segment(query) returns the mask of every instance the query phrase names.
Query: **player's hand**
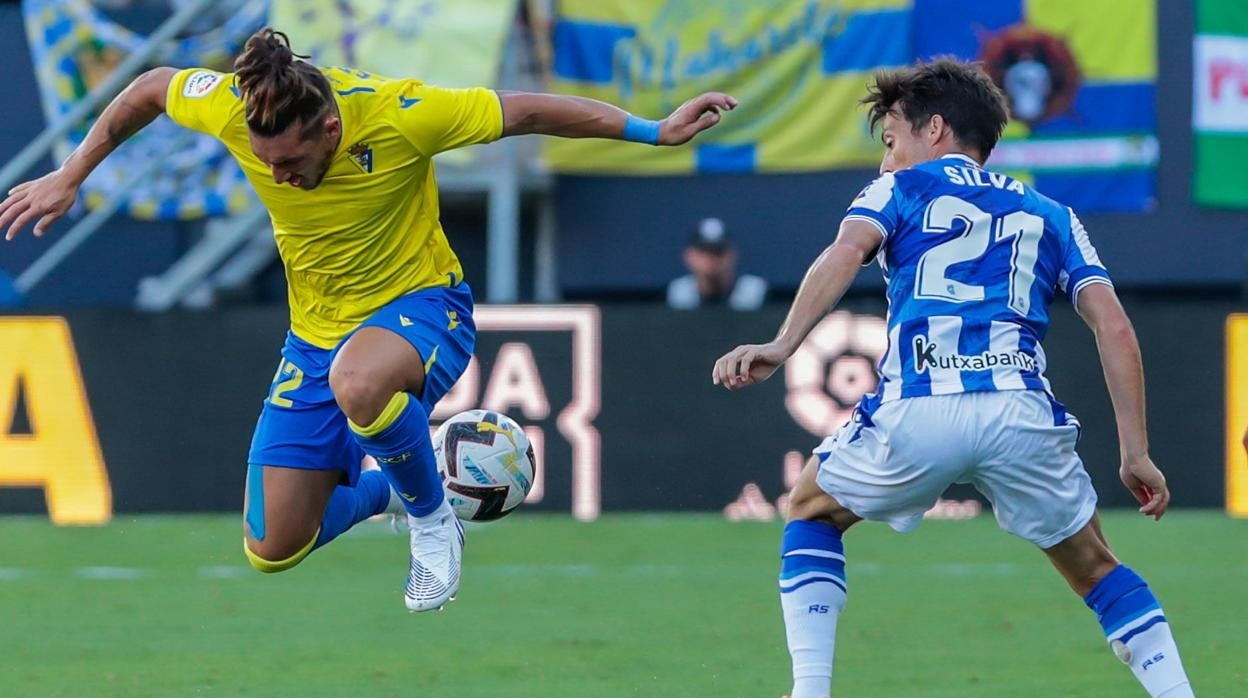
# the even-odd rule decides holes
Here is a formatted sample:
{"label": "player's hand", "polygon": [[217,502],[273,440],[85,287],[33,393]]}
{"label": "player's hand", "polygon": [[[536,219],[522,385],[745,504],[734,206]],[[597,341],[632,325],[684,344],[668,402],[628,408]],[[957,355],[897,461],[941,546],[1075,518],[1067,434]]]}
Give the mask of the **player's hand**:
{"label": "player's hand", "polygon": [[727,94],[716,92],[702,94],[687,101],[666,118],[661,121],[658,144],[671,146],[684,144],[701,132],[714,126],[721,120],[721,111],[729,111],[737,107],[737,100]]}
{"label": "player's hand", "polygon": [[765,381],[790,355],[774,343],[759,345],[745,345],[739,346],[718,359],[714,366],[712,376],[713,384],[722,385],[730,391]]}
{"label": "player's hand", "polygon": [[1167,509],[1170,499],[1170,493],[1164,476],[1147,455],[1138,458],[1124,459],[1120,471],[1120,477],[1123,483],[1141,504],[1139,512],[1158,520],[1163,516]]}
{"label": "player's hand", "polygon": [[37,179],[19,184],[9,190],[8,195],[0,204],[0,229],[8,228],[4,238],[11,241],[30,222],[35,221],[33,232],[36,237],[42,236],[52,224],[68,211],[77,198],[79,183],[61,170],[56,170]]}

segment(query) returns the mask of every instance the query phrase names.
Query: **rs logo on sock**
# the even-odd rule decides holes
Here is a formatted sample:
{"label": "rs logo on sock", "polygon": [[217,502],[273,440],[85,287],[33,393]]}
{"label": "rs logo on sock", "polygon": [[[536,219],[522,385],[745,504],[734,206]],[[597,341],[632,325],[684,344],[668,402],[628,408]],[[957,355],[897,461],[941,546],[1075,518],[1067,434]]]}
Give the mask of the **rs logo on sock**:
{"label": "rs logo on sock", "polygon": [[829,606],[825,604],[813,604],[808,607],[808,614],[827,614],[829,611]]}
{"label": "rs logo on sock", "polygon": [[1158,653],[1151,658],[1144,661],[1142,668],[1141,666],[1142,671],[1147,671],[1150,665],[1158,663],[1164,659],[1165,657],[1163,653]]}

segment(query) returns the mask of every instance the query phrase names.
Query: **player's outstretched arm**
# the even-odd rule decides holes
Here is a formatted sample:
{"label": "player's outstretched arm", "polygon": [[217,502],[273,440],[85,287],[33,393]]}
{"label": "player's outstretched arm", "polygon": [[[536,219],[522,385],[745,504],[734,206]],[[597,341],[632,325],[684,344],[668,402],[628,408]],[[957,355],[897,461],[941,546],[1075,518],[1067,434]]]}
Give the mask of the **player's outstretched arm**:
{"label": "player's outstretched arm", "polygon": [[721,112],[731,110],[737,106],[736,98],[716,92],[702,94],[687,101],[661,121],[651,121],[634,116],[620,108],[597,100],[574,96],[506,91],[498,91],[504,115],[503,136],[539,134],[571,138],[604,138],[673,146],[686,143],[699,133],[716,125],[721,120]]}
{"label": "player's outstretched arm", "polygon": [[19,184],[9,190],[7,197],[0,204],[0,229],[8,228],[4,238],[11,241],[30,221],[35,221],[34,236],[42,236],[50,225],[66,213],[76,200],[79,187],[86,178],[114,149],[157,117],[165,108],[166,90],[177,69],[161,67],[150,70],[137,77],[111,102],[93,125],[84,140],[58,169],[40,178]]}
{"label": "player's outstretched arm", "polygon": [[1139,512],[1159,520],[1168,507],[1170,495],[1165,478],[1149,457],[1146,427],[1144,382],[1140,349],[1133,328],[1112,286],[1096,283],[1085,287],[1077,296],[1077,310],[1094,333],[1114,411],[1119,435],[1121,460],[1120,478],[1141,504]]}
{"label": "player's outstretched arm", "polygon": [[796,351],[810,331],[841,298],[856,277],[863,263],[869,260],[883,240],[877,226],[862,220],[849,219],[842,221],[837,240],[824,250],[807,271],[787,316],[775,339],[765,344],[739,346],[719,359],[713,367],[712,382],[731,390],[762,382]]}

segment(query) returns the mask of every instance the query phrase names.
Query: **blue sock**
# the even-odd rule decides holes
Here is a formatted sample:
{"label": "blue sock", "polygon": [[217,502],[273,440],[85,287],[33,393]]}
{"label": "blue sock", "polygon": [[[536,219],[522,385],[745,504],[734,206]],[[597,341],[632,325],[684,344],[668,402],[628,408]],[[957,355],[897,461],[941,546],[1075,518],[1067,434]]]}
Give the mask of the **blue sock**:
{"label": "blue sock", "polygon": [[1193,695],[1165,615],[1158,601],[1144,580],[1126,565],[1119,565],[1102,579],[1085,598],[1085,602],[1095,613],[1116,656],[1130,667],[1133,673],[1151,696],[1181,697]]}
{"label": "blue sock", "polygon": [[779,583],[789,651],[791,656],[794,683],[791,698],[821,698],[830,694],[836,627],[847,597],[844,553],[840,530],[827,523],[797,520],[789,522],[784,529],[781,552],[782,556]]}
{"label": "blue sock", "polygon": [[429,420],[423,406],[407,392],[395,394],[381,414],[371,425],[363,426],[348,422],[352,432],[363,450],[376,459],[382,471],[402,498],[407,511],[414,516],[425,516],[438,508],[444,500],[443,488],[429,434]]}
{"label": "blue sock", "polygon": [[380,471],[373,470],[361,473],[355,487],[339,486],[332,493],[321,522],[320,531],[312,549],[314,550],[326,544],[359,522],[384,511],[389,503],[390,485],[388,478]]}

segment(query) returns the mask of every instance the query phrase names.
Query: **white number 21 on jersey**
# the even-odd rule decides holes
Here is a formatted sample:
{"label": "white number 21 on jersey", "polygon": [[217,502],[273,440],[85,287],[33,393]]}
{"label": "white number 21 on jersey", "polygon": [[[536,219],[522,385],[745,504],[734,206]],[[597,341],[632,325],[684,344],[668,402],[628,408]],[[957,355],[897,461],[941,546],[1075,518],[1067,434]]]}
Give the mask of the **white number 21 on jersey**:
{"label": "white number 21 on jersey", "polygon": [[983,257],[992,243],[1012,239],[1009,308],[1026,317],[1031,306],[1031,288],[1035,279],[1034,269],[1044,228],[1044,218],[1022,211],[1014,212],[997,219],[973,204],[957,197],[945,195],[937,198],[927,207],[924,217],[924,233],[949,233],[955,221],[962,220],[967,227],[962,235],[929,249],[919,260],[916,273],[915,298],[959,303],[985,300],[984,287],[960,282],[946,277],[949,266]]}

